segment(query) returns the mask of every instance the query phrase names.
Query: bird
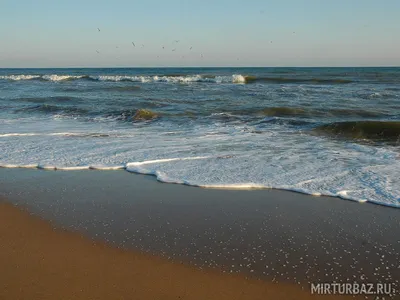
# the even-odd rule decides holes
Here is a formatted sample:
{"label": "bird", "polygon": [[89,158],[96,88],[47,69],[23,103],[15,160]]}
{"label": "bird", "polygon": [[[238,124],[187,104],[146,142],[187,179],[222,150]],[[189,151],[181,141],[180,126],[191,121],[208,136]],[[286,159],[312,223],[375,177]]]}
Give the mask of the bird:
{"label": "bird", "polygon": [[117,45],[116,48],[119,48]]}
{"label": "bird", "polygon": [[95,51],[99,54],[101,53],[97,50]]}
{"label": "bird", "polygon": [[162,49],[165,49],[164,45],[163,47],[162,45]]}
{"label": "bird", "polygon": [[142,49],[144,46],[144,44],[142,44]]}
{"label": "bird", "polygon": [[190,49],[191,51],[193,47],[190,47]]}
{"label": "bird", "polygon": [[101,31],[99,30],[101,29],[97,28],[99,32]]}
{"label": "bird", "polygon": [[179,43],[179,40],[175,40],[176,43]]}
{"label": "bird", "polygon": [[176,51],[176,49],[172,49],[172,52]]}
{"label": "bird", "polygon": [[133,42],[132,43],[132,44],[135,48],[135,43]]}

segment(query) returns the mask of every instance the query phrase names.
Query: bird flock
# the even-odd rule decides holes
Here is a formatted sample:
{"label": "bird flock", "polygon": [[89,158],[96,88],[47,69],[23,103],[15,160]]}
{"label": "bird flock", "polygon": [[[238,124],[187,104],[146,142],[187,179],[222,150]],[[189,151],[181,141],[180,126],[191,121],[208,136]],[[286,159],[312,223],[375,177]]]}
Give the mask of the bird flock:
{"label": "bird flock", "polygon": [[[172,42],[174,45],[174,47],[170,49],[171,52],[175,52],[178,50],[176,46],[180,41],[181,40],[175,40]],[[133,48],[136,48],[136,44],[133,40],[131,43],[131,44]],[[165,45],[162,45],[161,48],[162,50],[167,51],[167,49]],[[191,46],[187,49],[190,51],[194,50],[193,49],[193,46]],[[200,57],[202,60],[204,57],[204,56],[201,52]],[[97,54],[101,54],[101,53],[97,48],[96,52]],[[145,48],[145,45],[143,44],[142,43],[140,48]],[[99,28],[97,28],[98,32],[101,32],[101,29]],[[119,46],[117,45],[114,47],[117,49],[119,49]],[[182,55],[181,58],[185,58],[185,55]],[[157,59],[158,58],[161,56],[157,55]]]}

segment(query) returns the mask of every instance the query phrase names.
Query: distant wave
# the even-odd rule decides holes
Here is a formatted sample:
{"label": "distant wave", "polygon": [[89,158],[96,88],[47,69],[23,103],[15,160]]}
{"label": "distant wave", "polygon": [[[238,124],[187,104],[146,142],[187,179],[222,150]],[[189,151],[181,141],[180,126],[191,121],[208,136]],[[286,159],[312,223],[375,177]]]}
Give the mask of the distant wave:
{"label": "distant wave", "polygon": [[[22,98],[12,99],[16,101],[29,102],[35,104],[6,108],[13,109],[13,113],[24,113],[28,114],[32,113],[52,115],[59,115],[67,117],[104,118],[111,120],[127,122],[132,122],[140,119],[138,113],[139,111],[144,109],[155,116],[151,119],[161,118],[171,120],[178,120],[186,118],[205,120],[209,119],[223,121],[227,122],[232,121],[240,121],[246,123],[265,121],[260,119],[264,117],[278,118],[280,121],[277,123],[285,122],[292,118],[292,125],[301,125],[301,121],[315,121],[315,119],[328,118],[345,118],[351,121],[363,118],[375,119],[380,118],[390,118],[397,119],[395,112],[389,110],[385,110],[338,108],[319,108],[284,106],[275,106],[262,108],[258,107],[239,109],[228,109],[227,107],[182,111],[178,110],[169,110],[165,111],[162,106],[155,104],[151,101],[132,103],[131,109],[122,107],[117,110],[115,106],[109,107],[102,107],[87,105],[74,105],[85,100],[74,97],[50,97],[36,98],[32,98]],[[270,122],[276,119],[270,119],[265,122]]]}
{"label": "distant wave", "polygon": [[97,76],[85,75],[58,75],[52,74],[50,75],[12,75],[0,76],[0,80],[10,80],[14,81],[27,80],[40,80],[56,82],[62,81],[79,80],[104,81],[117,82],[129,81],[130,82],[139,82],[143,83],[156,82],[181,83],[199,82],[220,83],[246,83],[246,76],[236,74],[229,76],[185,75],[168,75],[140,76],[116,75],[101,75]]}
{"label": "distant wave", "polygon": [[25,75],[10,75],[0,76],[0,80],[10,80],[14,81],[27,80],[39,80],[55,82],[77,80],[105,81],[114,82],[122,82],[126,81],[130,82],[149,83],[163,82],[170,83],[189,83],[194,82],[217,83],[240,83],[244,84],[249,83],[265,83],[288,84],[292,83],[305,84],[347,84],[354,81],[343,79],[310,78],[272,77],[258,77],[254,76],[237,74],[221,76],[215,75],[206,75],[202,74],[188,75],[171,74],[167,75],[144,75],[142,76],[138,75],[134,76],[126,75],[100,75],[96,76],[90,75],[58,75],[54,74],[44,75]]}
{"label": "distant wave", "polygon": [[58,75],[54,74],[46,75],[27,75],[21,74],[23,75],[6,75],[0,76],[0,80],[10,80],[14,81],[27,80],[36,80],[53,81],[57,82],[58,81],[79,80],[77,79],[89,78],[89,76],[83,75],[78,76],[76,75]]}
{"label": "distant wave", "polygon": [[323,134],[346,138],[354,140],[359,140],[361,139],[381,142],[398,143],[400,142],[400,122],[392,121],[349,121],[347,122],[336,122],[319,126],[313,130],[316,132]]}
{"label": "distant wave", "polygon": [[260,77],[260,78],[252,76],[246,76],[245,79],[246,83],[257,82],[276,83],[280,84],[279,83],[283,84],[286,83],[291,83],[296,84],[294,83],[313,84],[348,84],[353,82],[353,81],[345,79],[336,79],[314,78],[301,78],[279,77]]}

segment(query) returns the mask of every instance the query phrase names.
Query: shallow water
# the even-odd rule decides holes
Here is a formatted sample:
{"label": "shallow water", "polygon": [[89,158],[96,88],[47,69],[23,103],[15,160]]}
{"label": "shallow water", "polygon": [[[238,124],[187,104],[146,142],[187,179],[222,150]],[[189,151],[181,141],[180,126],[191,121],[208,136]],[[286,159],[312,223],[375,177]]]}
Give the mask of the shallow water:
{"label": "shallow water", "polygon": [[[48,169],[112,169],[119,168],[134,172],[156,175],[160,181],[219,188],[272,188],[292,190],[315,195],[324,194],[362,202],[367,201],[400,208],[400,68],[174,68],[154,69],[0,69],[0,165],[4,167],[38,167]],[[149,118],[138,118],[138,109],[150,110]]]}

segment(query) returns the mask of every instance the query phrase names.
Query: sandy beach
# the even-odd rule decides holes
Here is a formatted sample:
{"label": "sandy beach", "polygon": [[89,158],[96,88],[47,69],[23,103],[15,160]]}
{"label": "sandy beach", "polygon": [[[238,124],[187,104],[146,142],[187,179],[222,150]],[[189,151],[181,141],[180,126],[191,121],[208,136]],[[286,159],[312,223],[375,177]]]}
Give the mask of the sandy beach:
{"label": "sandy beach", "polygon": [[1,262],[0,299],[310,299],[338,299],[352,296],[310,295],[310,283],[329,282],[365,282],[398,284],[400,276],[398,266],[400,246],[396,237],[399,229],[398,210],[376,205],[359,203],[328,197],[312,197],[302,194],[272,190],[234,191],[230,190],[213,190],[159,183],[151,176],[136,175],[120,171],[77,171],[71,172],[10,169],[0,169],[0,190],[3,197],[0,209]]}

